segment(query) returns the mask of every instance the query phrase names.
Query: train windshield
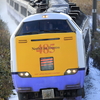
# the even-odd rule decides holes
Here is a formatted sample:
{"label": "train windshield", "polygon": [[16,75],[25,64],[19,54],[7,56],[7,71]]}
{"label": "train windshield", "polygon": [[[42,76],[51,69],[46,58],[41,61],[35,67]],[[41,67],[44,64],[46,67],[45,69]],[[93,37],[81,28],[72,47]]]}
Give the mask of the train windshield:
{"label": "train windshield", "polygon": [[72,30],[66,20],[38,20],[36,21],[24,22],[22,26],[20,28],[16,35],[16,36],[23,35],[39,34],[48,33],[65,33],[72,32]]}

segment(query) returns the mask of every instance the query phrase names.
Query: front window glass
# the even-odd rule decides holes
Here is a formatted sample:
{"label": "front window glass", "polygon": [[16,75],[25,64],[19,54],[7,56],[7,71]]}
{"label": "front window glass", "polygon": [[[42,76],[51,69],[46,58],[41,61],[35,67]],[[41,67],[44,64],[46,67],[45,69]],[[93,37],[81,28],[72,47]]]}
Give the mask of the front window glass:
{"label": "front window glass", "polygon": [[35,21],[27,22],[23,23],[23,24],[20,29],[20,31],[18,31],[17,36],[20,35],[27,35],[36,34],[51,33],[65,33],[72,32],[72,30],[66,20],[37,20],[39,21]]}

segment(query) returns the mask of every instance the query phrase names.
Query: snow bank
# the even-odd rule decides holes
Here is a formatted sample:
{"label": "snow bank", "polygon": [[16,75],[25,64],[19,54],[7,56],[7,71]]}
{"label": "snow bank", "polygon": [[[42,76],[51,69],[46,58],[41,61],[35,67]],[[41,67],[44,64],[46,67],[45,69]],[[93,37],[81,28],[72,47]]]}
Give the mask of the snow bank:
{"label": "snow bank", "polygon": [[85,90],[85,98],[82,100],[100,100],[100,71],[94,67],[92,65],[93,60],[90,58],[90,71],[89,75],[85,77],[85,82],[84,86]]}
{"label": "snow bank", "polygon": [[11,97],[7,100],[18,100],[18,98],[17,94],[15,90],[12,91],[17,95],[11,95]]}

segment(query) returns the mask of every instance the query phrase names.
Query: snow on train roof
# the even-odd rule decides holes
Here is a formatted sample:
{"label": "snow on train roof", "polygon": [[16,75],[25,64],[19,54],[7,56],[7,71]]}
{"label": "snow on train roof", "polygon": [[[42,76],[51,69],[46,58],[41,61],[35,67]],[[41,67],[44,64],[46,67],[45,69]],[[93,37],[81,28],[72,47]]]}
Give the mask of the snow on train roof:
{"label": "snow on train roof", "polygon": [[64,0],[49,0],[50,5],[60,5],[65,4],[63,5],[67,4],[68,6],[68,3]]}

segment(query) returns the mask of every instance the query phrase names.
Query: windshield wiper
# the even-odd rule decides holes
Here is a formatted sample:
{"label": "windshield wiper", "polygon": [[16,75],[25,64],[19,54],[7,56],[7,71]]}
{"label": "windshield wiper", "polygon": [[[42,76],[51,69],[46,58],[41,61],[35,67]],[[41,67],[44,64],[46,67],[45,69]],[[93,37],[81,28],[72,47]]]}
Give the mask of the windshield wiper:
{"label": "windshield wiper", "polygon": [[56,32],[66,32],[66,30],[56,29],[51,30],[49,31]]}
{"label": "windshield wiper", "polygon": [[51,33],[56,32],[68,32],[65,30],[54,29],[52,30],[40,30],[40,32],[53,32]]}
{"label": "windshield wiper", "polygon": [[25,35],[30,35],[35,34],[39,34],[39,32],[35,31],[31,32],[27,32],[22,34]]}
{"label": "windshield wiper", "polygon": [[40,30],[40,32],[51,32],[51,30]]}

